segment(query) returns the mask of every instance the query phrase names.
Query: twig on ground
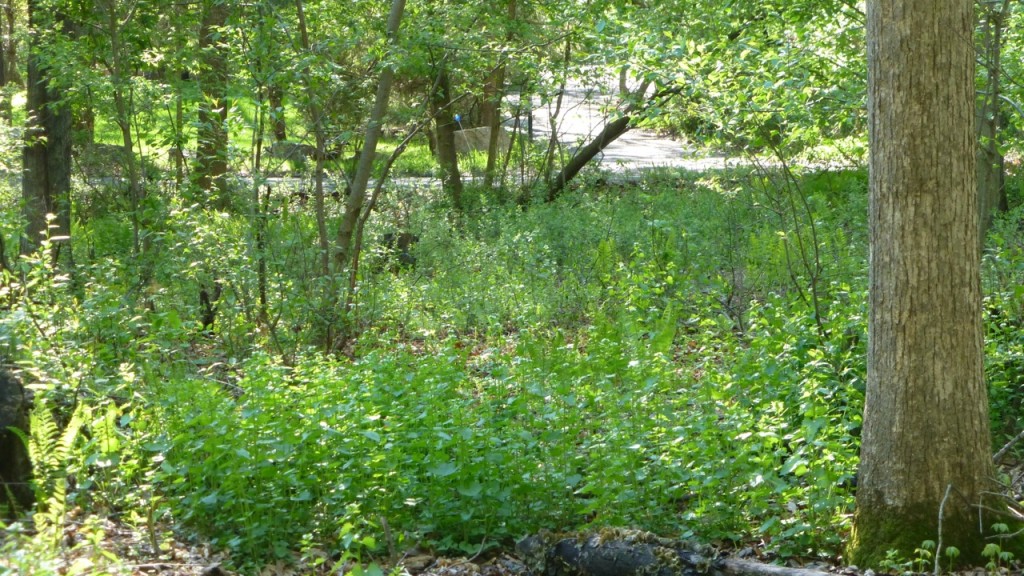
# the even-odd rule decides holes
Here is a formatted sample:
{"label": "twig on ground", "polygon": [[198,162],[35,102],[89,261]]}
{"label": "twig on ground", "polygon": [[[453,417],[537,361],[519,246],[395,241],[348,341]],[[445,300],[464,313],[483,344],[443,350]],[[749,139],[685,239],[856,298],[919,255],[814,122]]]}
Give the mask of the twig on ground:
{"label": "twig on ground", "polygon": [[940,556],[942,548],[942,524],[944,509],[944,507],[952,489],[952,484],[948,484],[946,491],[940,505],[938,515],[938,532],[937,541],[934,559],[934,576],[940,576]]}
{"label": "twig on ground", "polygon": [[993,462],[998,465],[1013,446],[1022,440],[1024,440],[1024,429],[1021,432],[1001,448],[993,457]]}

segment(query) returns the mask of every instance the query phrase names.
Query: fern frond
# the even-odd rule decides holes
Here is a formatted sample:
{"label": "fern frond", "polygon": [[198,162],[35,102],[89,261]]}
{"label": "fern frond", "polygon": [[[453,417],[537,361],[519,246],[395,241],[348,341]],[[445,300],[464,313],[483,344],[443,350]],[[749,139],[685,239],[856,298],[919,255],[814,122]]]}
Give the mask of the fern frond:
{"label": "fern frond", "polygon": [[69,462],[84,423],[88,420],[89,410],[80,403],[74,411],[68,424],[60,431],[49,406],[43,404],[34,409],[31,416],[29,444],[36,482],[36,499],[40,504],[34,516],[37,530],[41,533],[50,535],[51,546],[58,546],[66,508],[66,495]]}

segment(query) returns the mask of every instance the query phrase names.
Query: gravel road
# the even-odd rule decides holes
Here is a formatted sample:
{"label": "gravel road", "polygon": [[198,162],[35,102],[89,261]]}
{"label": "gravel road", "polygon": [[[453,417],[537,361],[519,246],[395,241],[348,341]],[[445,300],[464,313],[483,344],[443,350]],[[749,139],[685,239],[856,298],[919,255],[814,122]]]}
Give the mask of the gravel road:
{"label": "gravel road", "polygon": [[[602,168],[616,172],[628,172],[656,167],[678,167],[696,170],[720,168],[736,163],[737,159],[698,156],[696,151],[679,141],[662,136],[652,131],[633,128],[628,131],[606,148],[596,160]],[[574,147],[591,140],[603,127],[609,114],[603,110],[612,100],[612,96],[578,88],[566,89],[557,123],[559,140],[567,146]],[[539,102],[533,112],[534,137],[548,137],[550,133],[550,119],[555,111],[555,103],[541,106]]]}

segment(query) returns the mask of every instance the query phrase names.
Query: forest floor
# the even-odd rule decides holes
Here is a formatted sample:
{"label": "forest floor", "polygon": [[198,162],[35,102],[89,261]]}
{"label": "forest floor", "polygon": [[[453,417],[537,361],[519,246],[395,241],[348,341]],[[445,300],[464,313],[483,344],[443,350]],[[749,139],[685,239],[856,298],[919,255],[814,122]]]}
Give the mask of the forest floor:
{"label": "forest floor", "polygon": [[[78,574],[176,576],[234,576],[238,574],[261,576],[540,576],[529,567],[530,559],[520,557],[520,553],[505,547],[485,549],[471,556],[441,555],[417,548],[396,552],[391,558],[383,557],[361,561],[340,559],[323,551],[311,549],[246,572],[235,572],[221,566],[246,562],[215,550],[205,543],[193,542],[174,534],[170,525],[158,525],[159,551],[154,551],[146,529],[110,518],[78,517],[72,511],[64,528],[59,552],[49,557],[45,573]],[[815,576],[826,573],[844,576],[856,576],[863,574],[856,569],[820,561],[806,563],[792,560],[780,566],[765,566],[775,572],[768,576]],[[761,558],[762,552],[749,547],[742,550],[722,551],[722,557],[744,558],[768,564],[772,558]],[[19,574],[15,564],[9,564],[0,554],[0,575]],[[643,573],[626,570],[622,575]],[[863,576],[874,576],[872,571],[864,571]],[[731,576],[742,576],[726,570]]]}

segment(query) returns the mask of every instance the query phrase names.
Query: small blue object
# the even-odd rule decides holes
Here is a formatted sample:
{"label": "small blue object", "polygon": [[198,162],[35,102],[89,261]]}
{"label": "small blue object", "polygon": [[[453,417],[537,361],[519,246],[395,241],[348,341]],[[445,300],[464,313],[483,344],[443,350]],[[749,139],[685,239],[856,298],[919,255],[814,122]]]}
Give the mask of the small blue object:
{"label": "small blue object", "polygon": [[461,117],[459,114],[455,114],[454,119],[456,123],[460,123],[461,121]]}

